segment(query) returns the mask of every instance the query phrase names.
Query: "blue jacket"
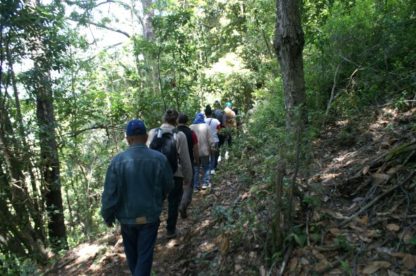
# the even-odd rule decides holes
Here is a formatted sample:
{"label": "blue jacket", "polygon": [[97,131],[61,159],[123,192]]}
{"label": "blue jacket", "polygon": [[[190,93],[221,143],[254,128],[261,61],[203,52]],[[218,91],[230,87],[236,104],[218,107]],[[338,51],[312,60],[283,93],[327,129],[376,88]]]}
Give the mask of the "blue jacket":
{"label": "blue jacket", "polygon": [[114,222],[116,217],[121,224],[138,224],[151,223],[158,220],[162,210],[163,199],[173,186],[173,175],[169,164],[166,158],[162,153],[148,148],[144,145],[133,145],[113,158],[108,168],[105,180],[104,189],[102,196],[102,203],[101,214],[107,224]]}

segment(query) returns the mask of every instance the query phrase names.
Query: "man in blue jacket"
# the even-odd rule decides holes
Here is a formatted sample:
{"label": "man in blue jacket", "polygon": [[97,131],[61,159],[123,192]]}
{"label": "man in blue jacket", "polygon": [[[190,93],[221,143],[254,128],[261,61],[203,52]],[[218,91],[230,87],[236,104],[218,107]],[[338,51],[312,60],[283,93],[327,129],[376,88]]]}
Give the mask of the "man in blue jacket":
{"label": "man in blue jacket", "polygon": [[142,120],[134,119],[127,124],[126,131],[126,139],[129,145],[128,149],[120,153],[113,158],[107,170],[102,198],[101,214],[106,224],[111,227],[116,219],[120,222],[124,248],[130,270],[133,275],[150,275],[152,265],[154,248],[159,225],[159,219],[162,209],[163,200],[173,186],[173,175],[166,157],[160,152],[150,149],[146,145],[147,138],[146,128]]}

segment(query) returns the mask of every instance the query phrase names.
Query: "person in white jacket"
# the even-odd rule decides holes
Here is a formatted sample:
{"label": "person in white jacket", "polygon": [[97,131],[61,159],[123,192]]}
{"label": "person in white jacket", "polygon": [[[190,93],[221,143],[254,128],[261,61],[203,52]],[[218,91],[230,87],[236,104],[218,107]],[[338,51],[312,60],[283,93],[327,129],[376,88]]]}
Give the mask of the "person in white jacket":
{"label": "person in white jacket", "polygon": [[214,145],[211,149],[210,158],[210,166],[211,174],[214,174],[218,164],[219,152],[219,140],[218,131],[221,127],[221,122],[217,119],[212,117],[213,113],[210,105],[207,105],[205,109],[205,122],[210,128],[211,134],[213,139]]}
{"label": "person in white jacket", "polygon": [[200,172],[201,166],[203,170],[202,177],[202,189],[210,188],[210,163],[209,165],[210,151],[211,147],[214,143],[209,126],[205,122],[204,113],[198,113],[195,118],[195,119],[190,127],[190,129],[194,131],[197,136],[198,140],[199,160],[199,165],[194,166],[194,179],[193,181],[194,191],[198,191],[200,187]]}

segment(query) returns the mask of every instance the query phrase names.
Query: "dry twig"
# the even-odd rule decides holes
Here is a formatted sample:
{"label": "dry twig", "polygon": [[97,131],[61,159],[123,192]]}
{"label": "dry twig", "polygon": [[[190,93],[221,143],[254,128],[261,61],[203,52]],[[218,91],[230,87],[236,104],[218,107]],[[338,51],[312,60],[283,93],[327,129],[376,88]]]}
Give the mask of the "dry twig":
{"label": "dry twig", "polygon": [[345,225],[351,221],[353,219],[362,213],[366,210],[371,207],[381,199],[396,189],[400,187],[410,180],[414,175],[416,172],[416,171],[414,171],[410,173],[410,174],[407,178],[400,183],[394,186],[393,186],[380,195],[378,196],[372,201],[366,205],[353,215],[346,219],[341,223],[340,222],[339,227],[341,227]]}

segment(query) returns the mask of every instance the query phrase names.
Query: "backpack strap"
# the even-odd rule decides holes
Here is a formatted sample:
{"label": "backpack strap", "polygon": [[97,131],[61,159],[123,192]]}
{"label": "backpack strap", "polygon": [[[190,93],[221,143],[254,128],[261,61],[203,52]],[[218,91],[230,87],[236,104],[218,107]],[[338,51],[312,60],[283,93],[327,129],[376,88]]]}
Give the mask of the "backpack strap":
{"label": "backpack strap", "polygon": [[179,129],[175,128],[172,130],[174,141],[175,139],[175,143],[177,140],[177,136],[178,130]]}
{"label": "backpack strap", "polygon": [[161,138],[163,133],[161,128],[157,128],[156,130],[156,134],[155,134],[157,138]]}

